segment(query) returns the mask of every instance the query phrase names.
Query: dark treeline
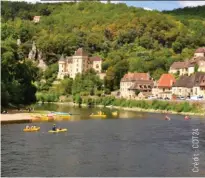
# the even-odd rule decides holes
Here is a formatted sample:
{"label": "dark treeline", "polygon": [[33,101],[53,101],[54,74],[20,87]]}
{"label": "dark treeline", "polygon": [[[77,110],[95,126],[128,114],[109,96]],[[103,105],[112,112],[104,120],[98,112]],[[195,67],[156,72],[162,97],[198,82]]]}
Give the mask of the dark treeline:
{"label": "dark treeline", "polygon": [[165,13],[174,15],[179,16],[181,16],[185,18],[185,16],[188,16],[189,18],[193,17],[194,18],[198,18],[202,19],[205,18],[205,10],[204,8],[205,6],[199,6],[195,7],[187,7],[183,8],[175,9],[171,11],[162,11]]}

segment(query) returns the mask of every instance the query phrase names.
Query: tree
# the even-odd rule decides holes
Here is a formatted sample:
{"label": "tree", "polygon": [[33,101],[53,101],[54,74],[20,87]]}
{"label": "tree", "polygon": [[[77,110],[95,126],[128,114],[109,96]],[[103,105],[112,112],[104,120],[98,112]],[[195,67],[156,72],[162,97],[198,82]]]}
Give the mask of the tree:
{"label": "tree", "polygon": [[198,72],[198,69],[199,67],[197,63],[194,67],[194,72]]}
{"label": "tree", "polygon": [[80,107],[82,103],[82,99],[80,95],[76,95],[75,98],[75,104],[76,102],[79,106]]}

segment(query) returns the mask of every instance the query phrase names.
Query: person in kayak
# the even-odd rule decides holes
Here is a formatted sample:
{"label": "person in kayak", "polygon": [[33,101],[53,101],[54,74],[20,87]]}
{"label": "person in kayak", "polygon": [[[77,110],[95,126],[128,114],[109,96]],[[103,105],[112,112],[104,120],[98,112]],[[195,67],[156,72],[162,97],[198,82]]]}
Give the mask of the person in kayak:
{"label": "person in kayak", "polygon": [[55,129],[57,129],[55,124],[53,124],[52,130],[55,131],[57,130]]}
{"label": "person in kayak", "polygon": [[184,119],[185,120],[189,120],[190,119],[189,116],[185,116]]}
{"label": "person in kayak", "polygon": [[166,120],[171,120],[166,114],[165,119]]}

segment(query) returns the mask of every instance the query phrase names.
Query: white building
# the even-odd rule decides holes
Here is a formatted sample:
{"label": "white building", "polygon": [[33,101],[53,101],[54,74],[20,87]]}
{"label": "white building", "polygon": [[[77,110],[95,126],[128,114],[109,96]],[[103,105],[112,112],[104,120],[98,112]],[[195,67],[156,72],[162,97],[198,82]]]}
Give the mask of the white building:
{"label": "white building", "polygon": [[59,65],[59,69],[57,78],[59,79],[63,79],[65,77],[63,76],[68,76],[72,78],[76,78],[74,77],[79,73],[83,73],[92,68],[98,73],[101,73],[102,67],[101,69],[102,63],[102,59],[99,57],[88,57],[88,54],[82,49],[84,48],[79,48],[75,53],[74,55],[69,57],[65,57],[62,55],[58,63]]}

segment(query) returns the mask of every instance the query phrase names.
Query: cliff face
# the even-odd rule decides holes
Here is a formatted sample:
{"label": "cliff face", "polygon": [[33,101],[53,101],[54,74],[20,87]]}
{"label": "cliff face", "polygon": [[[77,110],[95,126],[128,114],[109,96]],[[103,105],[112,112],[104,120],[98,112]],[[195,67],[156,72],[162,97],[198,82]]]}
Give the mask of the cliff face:
{"label": "cliff face", "polygon": [[41,51],[37,49],[35,42],[33,42],[32,48],[29,53],[28,55],[28,59],[35,61],[39,62],[38,63],[38,67],[42,69],[42,70],[46,70],[47,66],[45,62],[44,63],[43,53]]}

